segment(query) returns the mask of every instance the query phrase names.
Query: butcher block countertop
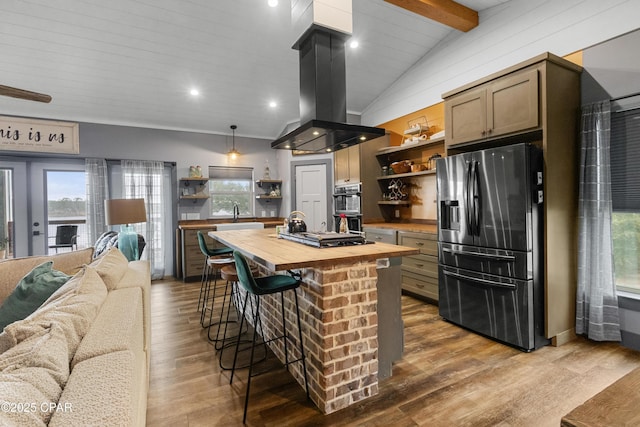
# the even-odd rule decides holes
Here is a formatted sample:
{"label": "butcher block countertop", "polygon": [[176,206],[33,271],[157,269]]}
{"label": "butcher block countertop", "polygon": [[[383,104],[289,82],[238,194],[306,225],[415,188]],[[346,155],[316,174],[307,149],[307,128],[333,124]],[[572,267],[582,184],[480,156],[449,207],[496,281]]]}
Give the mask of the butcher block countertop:
{"label": "butcher block countertop", "polygon": [[265,229],[249,230],[212,231],[207,234],[227,246],[240,251],[247,257],[273,271],[312,267],[325,267],[339,264],[352,263],[363,261],[371,261],[382,258],[399,257],[418,254],[419,249],[382,243],[325,248],[316,248],[299,243],[277,238],[273,230]]}
{"label": "butcher block countertop", "polygon": [[[204,228],[208,228],[215,229],[217,223],[228,223],[232,222],[232,219],[225,219],[223,220],[217,219],[215,220],[188,220],[179,222],[178,228],[182,230],[200,230]],[[242,218],[237,222],[251,222],[255,221],[264,223],[265,228],[275,227],[283,224],[283,218]]]}
{"label": "butcher block countertop", "polygon": [[437,224],[417,223],[399,223],[381,222],[379,223],[367,223],[363,224],[363,227],[379,228],[392,229],[399,231],[421,232],[426,233],[437,234]]}

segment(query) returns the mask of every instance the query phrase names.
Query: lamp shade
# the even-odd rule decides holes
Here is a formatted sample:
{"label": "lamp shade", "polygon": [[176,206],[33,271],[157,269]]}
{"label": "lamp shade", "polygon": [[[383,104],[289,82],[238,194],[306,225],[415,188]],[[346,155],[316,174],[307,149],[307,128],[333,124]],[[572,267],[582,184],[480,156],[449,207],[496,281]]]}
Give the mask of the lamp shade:
{"label": "lamp shade", "polygon": [[143,222],[147,222],[144,199],[111,199],[109,200],[105,200],[105,221],[107,225],[130,224]]}

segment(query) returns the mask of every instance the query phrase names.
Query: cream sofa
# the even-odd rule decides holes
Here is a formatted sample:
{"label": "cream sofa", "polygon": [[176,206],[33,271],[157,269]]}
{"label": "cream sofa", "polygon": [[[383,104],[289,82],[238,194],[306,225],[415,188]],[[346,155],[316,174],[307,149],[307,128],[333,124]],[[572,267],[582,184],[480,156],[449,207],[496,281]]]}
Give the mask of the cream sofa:
{"label": "cream sofa", "polygon": [[21,278],[35,267],[49,260],[53,260],[53,268],[73,276],[33,313],[25,319],[8,324],[0,334],[0,425],[35,426],[39,425],[62,426],[145,426],[147,396],[149,380],[150,320],[150,274],[148,261],[129,261],[114,247],[96,260],[92,260],[93,249],[88,249],[45,257],[31,257],[0,261],[0,303],[7,298]]}

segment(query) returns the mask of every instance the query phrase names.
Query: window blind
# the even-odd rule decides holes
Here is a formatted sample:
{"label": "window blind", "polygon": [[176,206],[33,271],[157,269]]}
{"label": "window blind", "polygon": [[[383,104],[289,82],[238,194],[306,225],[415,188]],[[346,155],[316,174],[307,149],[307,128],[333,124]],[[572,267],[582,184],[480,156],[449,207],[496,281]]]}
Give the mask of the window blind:
{"label": "window blind", "polygon": [[228,179],[228,180],[245,179],[252,180],[253,174],[253,168],[247,167],[236,167],[214,166],[209,166],[209,179]]}
{"label": "window blind", "polygon": [[611,182],[613,210],[625,212],[640,212],[640,108],[613,113],[611,117],[611,142],[610,147],[611,169]]}

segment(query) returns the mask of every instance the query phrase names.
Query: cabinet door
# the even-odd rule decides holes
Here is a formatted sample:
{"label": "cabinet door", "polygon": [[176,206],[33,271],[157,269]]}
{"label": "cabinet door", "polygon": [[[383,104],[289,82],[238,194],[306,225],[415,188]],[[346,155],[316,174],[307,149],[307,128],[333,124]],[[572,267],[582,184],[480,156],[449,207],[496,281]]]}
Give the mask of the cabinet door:
{"label": "cabinet door", "polygon": [[334,155],[334,171],[336,185],[337,184],[348,182],[349,176],[349,157],[347,149],[343,149],[335,152]]}
{"label": "cabinet door", "polygon": [[360,156],[359,145],[356,145],[334,152],[334,167],[335,183],[340,184],[360,181]]}
{"label": "cabinet door", "polygon": [[346,149],[348,152],[349,176],[349,182],[360,182],[360,145],[355,145]]}
{"label": "cabinet door", "polygon": [[490,85],[487,90],[487,130],[486,137],[495,136],[534,128],[539,126],[538,89],[538,71],[534,69],[507,76]]}
{"label": "cabinet door", "polygon": [[396,231],[391,229],[375,228],[363,227],[363,229],[365,236],[368,241],[378,242],[392,244],[396,245]]}
{"label": "cabinet door", "polygon": [[445,101],[445,129],[446,145],[449,146],[481,139],[485,137],[486,129],[487,106],[486,97],[486,87],[482,87],[450,98]]}

